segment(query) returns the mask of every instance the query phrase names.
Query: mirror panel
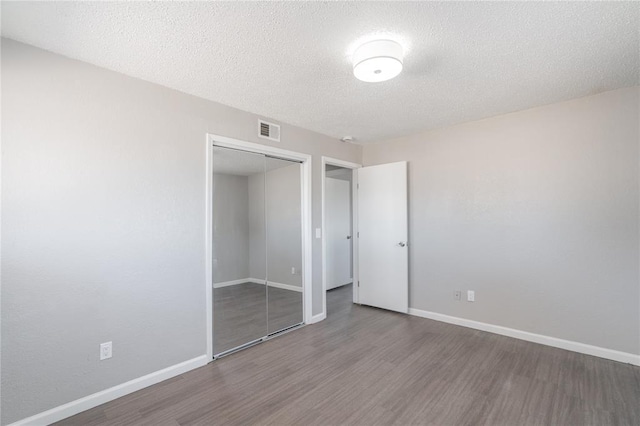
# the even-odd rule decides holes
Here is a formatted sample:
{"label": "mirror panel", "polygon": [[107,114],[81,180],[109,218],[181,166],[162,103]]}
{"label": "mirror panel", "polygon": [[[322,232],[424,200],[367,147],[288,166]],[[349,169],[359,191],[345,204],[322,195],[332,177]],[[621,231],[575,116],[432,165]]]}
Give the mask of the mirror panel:
{"label": "mirror panel", "polygon": [[217,147],[213,149],[213,284],[213,353],[217,355],[264,337],[267,333],[267,307],[265,247],[265,159],[264,155]]}

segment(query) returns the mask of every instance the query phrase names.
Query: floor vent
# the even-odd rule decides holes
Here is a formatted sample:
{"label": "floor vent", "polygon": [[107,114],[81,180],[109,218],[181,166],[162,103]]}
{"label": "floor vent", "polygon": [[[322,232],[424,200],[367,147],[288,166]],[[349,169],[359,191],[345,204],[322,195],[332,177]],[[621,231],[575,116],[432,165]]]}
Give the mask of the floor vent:
{"label": "floor vent", "polygon": [[280,126],[278,125],[261,120],[259,120],[259,137],[275,141],[280,141]]}

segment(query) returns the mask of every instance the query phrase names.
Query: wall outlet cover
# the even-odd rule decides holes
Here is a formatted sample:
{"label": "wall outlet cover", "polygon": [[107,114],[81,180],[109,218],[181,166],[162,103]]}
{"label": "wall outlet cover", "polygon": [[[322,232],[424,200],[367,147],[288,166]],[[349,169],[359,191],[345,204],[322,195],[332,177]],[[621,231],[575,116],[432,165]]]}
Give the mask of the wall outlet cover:
{"label": "wall outlet cover", "polygon": [[111,342],[107,342],[100,344],[100,360],[104,360],[112,357],[112,342],[110,341]]}

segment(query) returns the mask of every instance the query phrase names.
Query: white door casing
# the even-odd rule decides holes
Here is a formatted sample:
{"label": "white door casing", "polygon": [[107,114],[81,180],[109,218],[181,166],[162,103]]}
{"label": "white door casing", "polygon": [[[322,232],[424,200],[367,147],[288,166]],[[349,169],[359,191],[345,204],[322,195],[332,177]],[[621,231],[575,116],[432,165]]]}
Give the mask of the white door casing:
{"label": "white door casing", "polygon": [[407,162],[397,162],[357,169],[358,181],[358,191],[359,301],[362,304],[405,313],[408,313],[408,261]]}

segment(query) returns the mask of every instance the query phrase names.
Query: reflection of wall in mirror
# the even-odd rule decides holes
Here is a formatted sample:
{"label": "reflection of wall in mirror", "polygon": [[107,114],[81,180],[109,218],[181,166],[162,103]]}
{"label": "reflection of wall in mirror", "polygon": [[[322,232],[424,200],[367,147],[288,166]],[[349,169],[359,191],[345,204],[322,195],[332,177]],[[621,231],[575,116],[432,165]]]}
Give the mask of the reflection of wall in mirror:
{"label": "reflection of wall in mirror", "polygon": [[249,177],[226,174],[214,173],[213,180],[213,283],[219,283],[248,278],[250,270],[249,201],[248,190]]}
{"label": "reflection of wall in mirror", "polygon": [[[301,210],[300,163],[291,164],[267,172],[267,198],[265,204],[265,189],[264,174],[260,173],[246,177],[224,174],[214,174],[214,183],[213,222],[214,226],[213,251],[214,263],[213,273],[214,283],[220,283],[248,279],[263,280],[267,277],[267,265],[269,274],[268,279],[272,282],[302,287]],[[266,217],[268,238],[265,242],[265,219]]]}

